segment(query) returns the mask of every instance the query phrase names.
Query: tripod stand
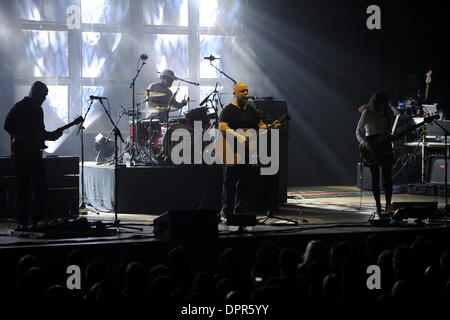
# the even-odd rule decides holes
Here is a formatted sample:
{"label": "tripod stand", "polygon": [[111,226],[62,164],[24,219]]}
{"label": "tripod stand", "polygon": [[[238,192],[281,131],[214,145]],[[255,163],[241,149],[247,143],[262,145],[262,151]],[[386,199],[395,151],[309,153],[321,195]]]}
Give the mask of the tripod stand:
{"label": "tripod stand", "polygon": [[113,127],[114,134],[115,156],[114,179],[115,177],[114,186],[114,211],[115,217],[114,221],[111,226],[115,228],[116,232],[121,233],[120,227],[123,227],[136,230],[142,231],[143,229],[139,227],[132,227],[125,224],[120,224],[120,220],[118,220],[118,166],[119,168],[118,159],[118,142],[117,144],[118,136],[124,144],[124,140],[118,128],[112,119],[109,113],[103,103],[101,97],[99,100]]}

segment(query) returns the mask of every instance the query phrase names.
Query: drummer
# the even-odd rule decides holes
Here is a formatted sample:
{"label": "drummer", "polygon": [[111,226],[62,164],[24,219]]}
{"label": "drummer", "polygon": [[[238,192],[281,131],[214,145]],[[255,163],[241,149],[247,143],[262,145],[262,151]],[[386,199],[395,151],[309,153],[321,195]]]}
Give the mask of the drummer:
{"label": "drummer", "polygon": [[161,72],[160,77],[160,82],[153,83],[149,85],[148,90],[150,92],[154,92],[163,93],[166,95],[160,96],[151,96],[148,98],[147,107],[152,111],[150,114],[151,117],[159,118],[160,121],[164,121],[166,119],[168,103],[169,104],[171,100],[173,100],[171,104],[170,110],[173,111],[177,110],[181,108],[187,104],[185,100],[178,102],[175,98],[171,99],[173,94],[169,88],[172,86],[173,82],[177,79],[172,70],[166,69]]}

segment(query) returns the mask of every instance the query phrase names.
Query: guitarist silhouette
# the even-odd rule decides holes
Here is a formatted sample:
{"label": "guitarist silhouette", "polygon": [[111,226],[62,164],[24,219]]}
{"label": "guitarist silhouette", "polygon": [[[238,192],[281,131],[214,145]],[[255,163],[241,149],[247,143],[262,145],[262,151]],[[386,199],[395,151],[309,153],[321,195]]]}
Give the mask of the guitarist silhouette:
{"label": "guitarist silhouette", "polygon": [[363,160],[366,165],[370,167],[372,182],[372,190],[376,205],[376,213],[381,215],[380,184],[379,186],[380,176],[379,169],[381,166],[385,193],[386,209],[391,202],[392,196],[392,166],[394,162],[394,158],[391,143],[391,130],[393,123],[394,115],[390,107],[388,97],[385,92],[380,91],[373,94],[370,99],[367,107],[363,112],[357,126],[356,132],[356,136],[360,145],[360,149],[363,159],[366,154],[366,160]]}
{"label": "guitarist silhouette", "polygon": [[4,128],[11,136],[13,142],[11,146],[15,172],[17,179],[17,198],[16,196],[18,214],[19,230],[26,229],[29,222],[29,217],[27,205],[29,197],[28,191],[31,183],[33,191],[31,209],[32,222],[36,223],[44,218],[44,209],[46,190],[47,190],[46,181],[45,170],[42,158],[42,149],[47,148],[44,144],[45,140],[56,140],[61,136],[63,132],[62,128],[56,130],[51,132],[45,130],[42,104],[45,100],[48,93],[48,87],[43,83],[37,80],[32,86],[28,96],[17,102],[9,112],[5,120]]}

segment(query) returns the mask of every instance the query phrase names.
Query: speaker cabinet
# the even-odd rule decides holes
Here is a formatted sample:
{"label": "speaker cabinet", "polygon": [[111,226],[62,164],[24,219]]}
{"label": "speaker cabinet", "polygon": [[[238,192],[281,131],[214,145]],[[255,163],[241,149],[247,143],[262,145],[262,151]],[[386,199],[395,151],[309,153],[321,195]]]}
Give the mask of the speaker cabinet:
{"label": "speaker cabinet", "polygon": [[[70,217],[78,214],[79,204],[79,157],[46,157],[42,159],[46,168],[47,190],[44,217],[47,219],[53,219],[65,217]],[[14,174],[13,161],[10,157],[0,157],[0,217],[12,218],[17,217],[16,206],[16,195],[17,185],[16,178]]]}
{"label": "speaker cabinet", "polygon": [[[432,156],[428,158],[428,179],[427,179],[429,183],[444,184],[445,184],[445,157],[440,157]],[[448,184],[450,181],[450,172],[447,166],[447,174]],[[448,159],[449,163],[450,165],[450,159]]]}
{"label": "speaker cabinet", "polygon": [[[360,164],[361,163],[357,163],[356,166],[356,174],[357,172],[356,179],[356,186],[362,190],[372,190],[372,179],[371,175],[370,168]],[[384,190],[382,180],[382,175],[381,168],[379,168],[380,174],[380,179],[379,183],[380,187],[380,190]],[[362,171],[361,169],[362,166]]]}
{"label": "speaker cabinet", "polygon": [[[277,197],[278,203],[285,203],[287,200],[288,160],[288,142],[289,122],[285,121],[279,129],[280,134],[279,149],[279,170],[276,178],[277,188]],[[262,120],[266,123],[270,123],[281,118],[283,116],[288,114],[287,105],[286,101],[262,100],[255,100],[256,108],[262,111]]]}

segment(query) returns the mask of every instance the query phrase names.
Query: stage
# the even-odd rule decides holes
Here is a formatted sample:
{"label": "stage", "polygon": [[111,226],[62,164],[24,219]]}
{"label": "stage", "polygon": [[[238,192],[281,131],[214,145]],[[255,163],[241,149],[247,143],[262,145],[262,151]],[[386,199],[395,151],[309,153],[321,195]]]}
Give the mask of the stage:
{"label": "stage", "polygon": [[[270,218],[264,223],[259,223],[255,226],[246,228],[246,232],[238,232],[237,227],[227,225],[223,223],[218,223],[218,233],[216,237],[199,238],[194,236],[186,239],[162,239],[156,238],[153,232],[153,222],[160,214],[133,214],[118,212],[118,218],[123,225],[142,228],[142,231],[129,229],[125,227],[111,234],[78,237],[73,235],[57,239],[45,238],[43,233],[36,232],[20,233],[13,230],[17,223],[12,219],[3,219],[0,224],[0,250],[17,249],[22,253],[31,248],[66,247],[71,248],[80,246],[89,247],[121,246],[132,243],[146,243],[146,245],[165,245],[177,243],[202,242],[206,239],[210,242],[221,242],[223,246],[229,241],[261,241],[267,238],[280,240],[284,242],[297,241],[307,241],[320,238],[327,239],[340,239],[366,236],[373,233],[382,234],[388,233],[447,232],[447,219],[441,218],[431,219],[427,225],[420,227],[405,223],[400,226],[375,226],[369,223],[369,219],[375,207],[371,193],[366,191],[361,192],[356,187],[342,186],[329,186],[325,187],[290,187],[288,193],[288,201],[271,213],[278,218]],[[393,202],[438,202],[438,208],[442,208],[445,204],[445,197],[426,196],[403,194],[393,194]],[[113,212],[104,212],[96,210],[87,210],[78,216],[86,219],[90,224],[101,222],[106,225],[113,223],[115,216]],[[266,216],[266,211],[254,211],[257,215],[258,221],[263,220]],[[291,220],[285,222],[284,218]]]}

